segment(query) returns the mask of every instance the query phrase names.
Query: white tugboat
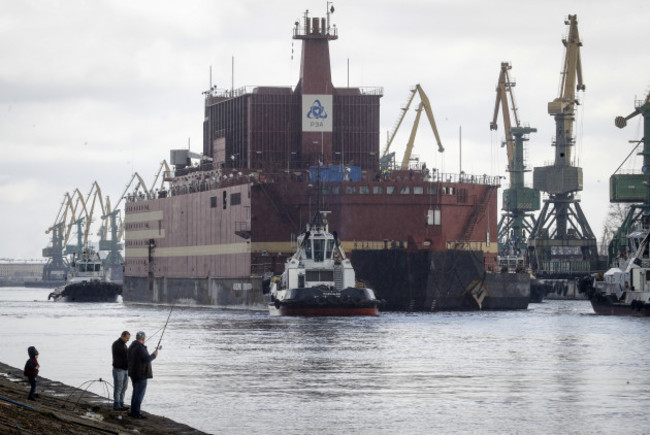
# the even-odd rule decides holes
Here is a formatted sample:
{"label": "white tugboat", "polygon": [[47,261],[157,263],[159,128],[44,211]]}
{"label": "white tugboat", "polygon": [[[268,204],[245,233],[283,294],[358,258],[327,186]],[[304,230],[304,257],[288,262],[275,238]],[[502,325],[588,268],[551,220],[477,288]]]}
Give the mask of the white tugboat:
{"label": "white tugboat", "polygon": [[586,293],[591,302],[595,314],[616,315],[650,316],[650,233],[641,233],[643,237],[634,255],[626,260],[620,267],[612,267],[602,276],[589,276],[581,279],[579,283],[580,291]]}
{"label": "white tugboat", "polygon": [[48,295],[48,300],[71,302],[116,302],[122,293],[122,286],[116,283],[107,280],[105,274],[99,254],[92,247],[86,247],[78,258],[73,258],[71,265],[71,273],[66,284],[56,289]]}
{"label": "white tugboat", "polygon": [[272,277],[268,296],[270,315],[287,316],[377,316],[380,303],[373,291],[356,282],[355,272],[350,261],[346,256],[335,233],[330,233],[324,212],[318,211],[304,232],[297,237],[298,247],[294,255],[287,260],[284,271],[281,275]]}

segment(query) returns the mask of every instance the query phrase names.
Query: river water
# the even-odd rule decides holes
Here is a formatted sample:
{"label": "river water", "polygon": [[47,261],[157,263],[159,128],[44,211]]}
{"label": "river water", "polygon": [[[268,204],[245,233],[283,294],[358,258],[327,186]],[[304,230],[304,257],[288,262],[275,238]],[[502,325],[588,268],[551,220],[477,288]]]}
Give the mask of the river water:
{"label": "river water", "polygon": [[[124,304],[78,304],[47,301],[48,289],[0,288],[0,361],[21,368],[27,358],[27,347],[34,344],[40,352],[41,375],[74,386],[90,383],[90,391],[105,395],[101,379],[112,382],[110,346],[123,330],[145,330],[150,337],[168,322],[143,405],[143,410],[168,417],[210,433],[263,434],[582,433],[599,434],[648,433],[648,408],[650,393],[650,318],[596,316],[587,301],[552,301],[530,305],[527,311],[450,313],[382,313],[378,318],[278,318],[259,312],[190,307],[168,307]],[[159,331],[146,345],[153,351],[161,335]]]}

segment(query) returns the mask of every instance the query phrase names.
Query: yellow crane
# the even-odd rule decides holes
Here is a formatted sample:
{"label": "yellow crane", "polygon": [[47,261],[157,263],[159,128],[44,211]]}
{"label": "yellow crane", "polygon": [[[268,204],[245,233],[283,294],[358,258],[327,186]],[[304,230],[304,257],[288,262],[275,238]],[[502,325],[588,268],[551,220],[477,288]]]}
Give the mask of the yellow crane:
{"label": "yellow crane", "polygon": [[583,180],[582,167],[574,166],[571,156],[571,151],[575,143],[573,131],[577,101],[576,96],[577,91],[584,91],[580,50],[582,46],[579,35],[577,15],[570,15],[564,22],[569,28],[567,37],[561,40],[566,49],[560,83],[559,96],[548,104],[548,113],[555,118],[555,158],[553,164],[534,168],[533,177],[533,187],[548,194],[529,239],[529,253],[535,274],[539,276],[556,277],[581,276],[598,268],[598,260],[596,238],[589,225],[576,194],[583,189]]}
{"label": "yellow crane", "polygon": [[577,104],[576,91],[585,91],[585,86],[583,82],[580,49],[582,43],[579,38],[577,15],[569,15],[565,23],[569,28],[568,38],[561,40],[566,49],[563,68],[561,75],[559,97],[548,103],[548,113],[556,118],[556,165],[571,165],[571,145],[573,145],[573,129],[575,108]]}
{"label": "yellow crane", "polygon": [[[512,88],[517,84],[510,79],[509,71],[513,67],[507,62],[502,62],[496,90],[496,97],[493,115],[493,119],[490,123],[490,130],[497,130],[498,126],[497,121],[500,107],[503,116],[505,136],[505,142],[501,145],[507,147],[507,153],[510,169],[514,166],[513,159],[515,154],[514,149],[515,145],[511,130],[512,125],[510,115],[511,109],[515,122],[513,127],[520,127],[520,122],[518,118],[518,113]],[[510,181],[512,185],[513,172],[510,172]]]}
{"label": "yellow crane", "polygon": [[54,225],[45,232],[47,233],[59,223],[63,223],[63,245],[66,246],[72,233],[73,222],[74,222],[87,217],[85,202],[83,195],[77,187],[72,194],[66,192]]}
{"label": "yellow crane", "polygon": [[426,94],[418,83],[410,92],[410,95],[406,105],[402,109],[402,113],[388,138],[387,144],[382,156],[387,155],[394,138],[410,107],[417,93],[420,98],[420,102],[416,110],[416,115],[410,135],[402,161],[400,169],[404,170],[408,168],[422,111],[423,109],[426,114],[437,143],[439,152],[444,152],[444,148],[441,143],[430,102]]}

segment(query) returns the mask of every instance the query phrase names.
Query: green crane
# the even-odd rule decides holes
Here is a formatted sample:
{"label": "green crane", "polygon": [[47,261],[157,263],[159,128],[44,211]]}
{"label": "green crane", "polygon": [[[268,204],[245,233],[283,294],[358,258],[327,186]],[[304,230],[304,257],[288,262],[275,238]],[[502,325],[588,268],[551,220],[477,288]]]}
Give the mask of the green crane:
{"label": "green crane", "polygon": [[[527,247],[526,238],[526,232],[530,233],[536,221],[530,212],[540,209],[540,191],[524,186],[524,175],[528,170],[525,165],[524,152],[524,142],[528,140],[527,134],[538,131],[534,128],[520,126],[513,90],[515,82],[510,79],[509,71],[512,67],[508,62],[502,62],[496,93],[496,98],[493,119],[490,125],[490,130],[497,130],[497,121],[500,107],[502,113],[506,137],[504,144],[507,150],[510,187],[503,191],[503,212],[498,224],[499,256],[499,261],[502,266],[522,266]],[[510,111],[512,111],[515,125],[511,125]]]}
{"label": "green crane", "polygon": [[614,235],[608,247],[608,256],[609,264],[614,266],[619,258],[624,259],[630,250],[634,250],[634,246],[628,246],[629,241],[628,236],[635,228],[645,233],[650,229],[650,92],[644,100],[636,101],[634,111],[626,117],[621,116],[615,117],[615,125],[619,128],[625,128],[628,120],[640,114],[644,117],[644,138],[638,143],[643,143],[643,150],[638,154],[643,156],[643,164],[640,174],[613,174],[610,178],[610,202],[619,203],[632,203],[623,222]]}

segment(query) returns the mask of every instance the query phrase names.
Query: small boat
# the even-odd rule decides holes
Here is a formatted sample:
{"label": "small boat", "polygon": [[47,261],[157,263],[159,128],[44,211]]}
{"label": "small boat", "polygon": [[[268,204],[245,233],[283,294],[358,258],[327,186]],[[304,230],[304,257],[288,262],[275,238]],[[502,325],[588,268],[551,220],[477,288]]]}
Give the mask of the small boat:
{"label": "small boat", "polygon": [[49,294],[48,300],[71,302],[117,302],[118,298],[122,293],[122,285],[107,280],[100,256],[92,247],[86,247],[78,258],[73,258],[71,264],[71,274],[65,285],[59,287]]}
{"label": "small boat", "polygon": [[587,295],[596,314],[615,315],[650,316],[650,254],[649,249],[650,233],[647,233],[639,245],[635,254],[629,258],[619,267],[612,267],[603,274],[590,275],[579,280],[578,286],[579,291]]}
{"label": "small boat", "polygon": [[373,290],[356,281],[355,272],[349,259],[346,257],[336,233],[330,233],[324,212],[318,211],[306,227],[306,231],[297,237],[298,249],[286,262],[284,272],[271,278],[267,294],[268,305],[270,314],[278,316],[377,316],[381,302],[376,298]]}
{"label": "small boat", "polygon": [[541,303],[547,292],[546,287],[538,280],[533,277],[530,266],[527,261],[523,250],[511,247],[506,249],[497,256],[499,272],[503,274],[514,274],[527,275],[527,278],[521,278],[524,282],[529,281],[530,303]]}

